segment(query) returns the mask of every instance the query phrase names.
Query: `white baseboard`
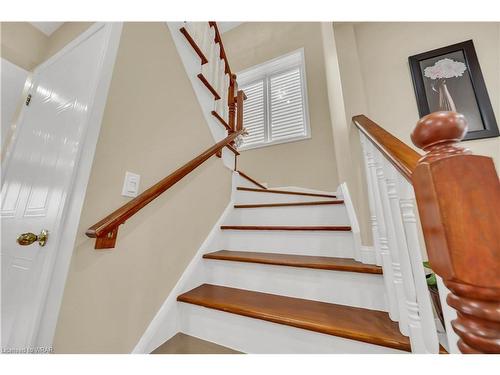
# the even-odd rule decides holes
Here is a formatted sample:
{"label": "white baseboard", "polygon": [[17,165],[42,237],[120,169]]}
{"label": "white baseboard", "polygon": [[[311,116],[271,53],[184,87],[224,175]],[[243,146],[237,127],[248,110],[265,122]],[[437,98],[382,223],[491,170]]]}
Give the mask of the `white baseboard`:
{"label": "white baseboard", "polygon": [[361,246],[361,261],[366,264],[376,264],[376,260],[375,251],[373,246]]}

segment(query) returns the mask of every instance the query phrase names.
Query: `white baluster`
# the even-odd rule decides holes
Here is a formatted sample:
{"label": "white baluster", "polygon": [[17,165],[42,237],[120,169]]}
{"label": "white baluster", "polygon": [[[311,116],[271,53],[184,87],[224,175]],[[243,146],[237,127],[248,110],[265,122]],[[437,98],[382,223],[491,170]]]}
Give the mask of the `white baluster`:
{"label": "white baluster", "polygon": [[224,79],[223,83],[224,87],[224,93],[222,97],[222,113],[220,114],[222,118],[226,121],[227,124],[228,120],[228,104],[227,100],[229,93],[229,74],[224,74]]}
{"label": "white baluster", "polygon": [[[416,281],[410,259],[410,255],[400,206],[401,202],[400,198],[402,193],[406,192],[406,187],[400,184],[406,181],[402,175],[386,160],[386,174],[389,197],[397,243],[397,247],[403,280],[404,291],[408,317],[408,322],[410,333],[410,339],[412,347],[412,351],[416,353],[437,353],[438,348],[437,335],[434,336],[436,341],[427,346],[423,324],[422,326],[420,307],[418,301],[415,284]],[[429,327],[435,332],[435,326]],[[420,263],[420,267],[423,273],[423,267]],[[422,280],[419,281],[425,280],[425,274]]]}
{"label": "white baluster", "polygon": [[[207,81],[210,82],[212,81],[211,75],[213,71],[214,58],[215,54],[215,43],[212,38],[211,41],[208,47],[208,52],[206,56],[208,60],[208,62],[201,67],[201,72]],[[213,28],[209,29],[211,36],[213,33]]]}
{"label": "white baluster", "polygon": [[220,96],[219,89],[219,66],[221,65],[220,52],[220,47],[219,43],[215,43],[214,53],[212,59],[213,64],[212,65],[211,78],[210,83],[215,90]]}
{"label": "white baluster", "polygon": [[382,169],[377,167],[376,154],[380,152],[375,148],[371,142],[366,142],[369,157],[368,164],[369,175],[367,176],[371,181],[371,187],[373,191],[374,206],[377,223],[377,240],[380,252],[383,270],[383,274],[386,290],[388,302],[388,311],[390,318],[394,321],[399,321],[399,310],[398,303],[394,281],[394,277],[392,265],[392,261],[389,250],[386,225],[380,191],[378,173]]}
{"label": "white baluster", "polygon": [[221,103],[221,109],[219,113],[222,117],[227,95],[227,88],[225,85],[225,62],[226,61],[222,60],[220,61],[218,79],[219,94],[222,98],[218,101]]}
{"label": "white baluster", "polygon": [[376,214],[374,204],[374,191],[372,185],[372,181],[370,177],[370,163],[373,163],[373,157],[367,145],[368,141],[363,133],[359,132],[363,153],[363,158],[365,166],[365,171],[368,188],[370,219],[376,260],[376,264],[380,266],[382,265],[378,236],[378,227]]}
{"label": "white baluster", "polygon": [[404,292],[402,276],[400,267],[399,256],[397,249],[397,245],[391,209],[390,208],[387,183],[385,172],[385,167],[386,159],[377,149],[375,156],[376,167],[379,189],[380,199],[383,213],[385,234],[387,250],[391,260],[392,274],[398,307],[399,317],[399,327],[402,334],[408,336],[408,314]]}
{"label": "white baluster", "polygon": [[445,325],[447,342],[448,346],[446,348],[450,354],[462,354],[458,348],[457,343],[459,339],[458,335],[456,334],[451,325],[451,321],[457,319],[457,311],[453,308],[447,304],[446,299],[450,292],[448,288],[444,285],[442,278],[438,275],[436,275],[437,283],[441,305],[442,306]]}
{"label": "white baluster", "polygon": [[438,353],[439,349],[439,345],[431,300],[426,281],[425,273],[423,265],[422,250],[418,233],[416,210],[413,187],[402,175],[397,174],[397,188],[399,196],[399,202],[402,220],[406,241],[406,246],[412,271],[416,298],[416,303],[409,304],[410,316],[410,328],[412,331],[412,347],[415,352]]}

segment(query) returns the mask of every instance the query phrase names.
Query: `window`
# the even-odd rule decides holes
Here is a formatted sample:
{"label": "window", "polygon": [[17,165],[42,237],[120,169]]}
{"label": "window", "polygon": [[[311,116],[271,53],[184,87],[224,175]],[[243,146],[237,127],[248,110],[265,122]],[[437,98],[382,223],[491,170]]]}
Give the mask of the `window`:
{"label": "window", "polygon": [[310,138],[310,132],[308,114],[304,58],[303,49],[294,52],[243,71],[237,75],[240,88],[245,92],[247,99],[244,103],[244,113],[243,123],[250,135],[244,137],[240,150],[262,147],[269,145]]}

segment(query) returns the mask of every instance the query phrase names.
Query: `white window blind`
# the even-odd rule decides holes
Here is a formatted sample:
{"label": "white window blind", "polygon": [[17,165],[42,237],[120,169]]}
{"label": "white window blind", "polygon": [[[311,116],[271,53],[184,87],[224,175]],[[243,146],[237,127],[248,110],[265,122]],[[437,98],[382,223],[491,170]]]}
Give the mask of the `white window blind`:
{"label": "white window blind", "polygon": [[310,134],[308,122],[305,71],[303,55],[303,49],[246,70],[238,74],[238,79],[241,89],[245,92],[247,99],[244,103],[243,125],[250,134],[244,138],[241,148],[242,150],[302,139],[309,138]]}
{"label": "white window blind", "polygon": [[265,132],[265,99],[264,80],[260,80],[249,85],[243,89],[247,97],[244,103],[243,120],[244,126],[249,134],[244,139],[244,146],[251,146],[264,142],[266,137]]}
{"label": "white window blind", "polygon": [[305,116],[303,102],[301,73],[298,67],[287,72],[278,74],[270,77],[270,122],[271,138],[273,141],[282,140],[288,138],[294,138],[298,136],[304,136],[306,132],[304,118]]}

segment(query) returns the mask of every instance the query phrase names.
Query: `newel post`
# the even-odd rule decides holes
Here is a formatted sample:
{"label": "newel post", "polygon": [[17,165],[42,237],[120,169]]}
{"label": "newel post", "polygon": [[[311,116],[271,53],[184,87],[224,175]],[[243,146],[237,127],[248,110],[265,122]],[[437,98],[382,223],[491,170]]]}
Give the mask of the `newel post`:
{"label": "newel post", "polygon": [[451,292],[447,298],[447,303],[457,311],[457,318],[452,323],[453,328],[460,338],[457,344],[462,353],[500,353],[500,183],[492,159],[488,157],[472,155],[470,151],[461,147],[458,142],[466,135],[467,124],[463,115],[453,112],[443,111],[429,114],[419,121],[411,136],[414,144],[427,153],[420,159],[412,175],[413,184],[429,259],[432,268],[442,279]]}
{"label": "newel post", "polygon": [[236,127],[236,93],[238,89],[237,86],[237,82],[236,80],[237,78],[235,74],[230,75],[230,83],[228,93],[229,121],[230,132],[234,132]]}

